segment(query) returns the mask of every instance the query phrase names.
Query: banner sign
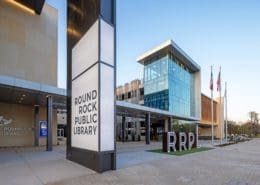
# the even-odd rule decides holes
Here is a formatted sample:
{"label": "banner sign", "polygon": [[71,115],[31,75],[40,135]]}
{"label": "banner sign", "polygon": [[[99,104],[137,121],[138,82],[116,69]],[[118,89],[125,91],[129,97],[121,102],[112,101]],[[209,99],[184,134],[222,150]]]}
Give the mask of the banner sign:
{"label": "banner sign", "polygon": [[47,135],[47,121],[40,121],[40,136],[42,137],[46,137]]}

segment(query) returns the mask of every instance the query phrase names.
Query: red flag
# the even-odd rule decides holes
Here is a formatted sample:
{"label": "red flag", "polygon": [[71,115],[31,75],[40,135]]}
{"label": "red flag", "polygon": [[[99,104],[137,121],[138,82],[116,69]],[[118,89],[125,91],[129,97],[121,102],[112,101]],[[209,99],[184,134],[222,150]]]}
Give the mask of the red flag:
{"label": "red flag", "polygon": [[217,82],[217,91],[221,91],[221,66],[220,69]]}
{"label": "red flag", "polygon": [[211,68],[211,73],[210,86],[210,90],[213,91],[213,78],[212,65]]}

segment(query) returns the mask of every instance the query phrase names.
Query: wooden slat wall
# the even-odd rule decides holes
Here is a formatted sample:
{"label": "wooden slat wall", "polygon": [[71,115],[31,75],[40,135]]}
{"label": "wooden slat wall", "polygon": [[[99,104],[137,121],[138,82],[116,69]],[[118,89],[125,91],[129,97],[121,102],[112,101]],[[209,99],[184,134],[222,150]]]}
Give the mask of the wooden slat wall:
{"label": "wooden slat wall", "polygon": [[[204,95],[201,95],[201,106],[202,116],[201,114],[202,118],[202,122],[210,123],[211,121],[211,99],[208,97]],[[213,109],[214,113],[213,120],[215,124],[217,121],[217,102],[215,101],[213,101]]]}

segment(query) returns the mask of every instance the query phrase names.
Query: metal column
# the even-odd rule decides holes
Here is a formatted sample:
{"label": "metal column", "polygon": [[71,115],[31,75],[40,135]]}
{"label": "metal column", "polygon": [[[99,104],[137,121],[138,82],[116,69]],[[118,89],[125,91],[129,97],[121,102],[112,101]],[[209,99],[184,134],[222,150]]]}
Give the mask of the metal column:
{"label": "metal column", "polygon": [[199,123],[196,123],[196,143],[197,149],[199,147],[198,143],[199,139],[198,140],[199,136],[199,130],[198,132],[199,128]]}
{"label": "metal column", "polygon": [[146,139],[145,137],[146,141],[146,144],[150,144],[150,125],[151,127],[150,122],[150,113],[147,113],[145,117],[146,132]]}
{"label": "metal column", "polygon": [[170,116],[168,119],[168,131],[171,132],[172,130],[171,126],[172,118]]}
{"label": "metal column", "polygon": [[126,119],[125,116],[122,116],[122,142],[125,142],[125,137],[126,139],[125,134],[125,123]]}
{"label": "metal column", "polygon": [[168,119],[167,117],[164,121],[164,132],[168,132],[169,130],[168,123]]}
{"label": "metal column", "polygon": [[38,105],[34,107],[34,146],[39,146],[39,107]]}
{"label": "metal column", "polygon": [[53,100],[52,96],[47,96],[47,136],[46,151],[52,151],[52,133],[53,117]]}

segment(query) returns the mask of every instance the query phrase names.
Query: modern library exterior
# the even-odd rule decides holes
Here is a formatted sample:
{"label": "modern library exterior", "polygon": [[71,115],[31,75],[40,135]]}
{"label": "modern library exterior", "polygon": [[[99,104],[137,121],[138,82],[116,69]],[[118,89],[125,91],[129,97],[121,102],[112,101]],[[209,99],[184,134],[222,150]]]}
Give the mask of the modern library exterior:
{"label": "modern library exterior", "polygon": [[146,126],[146,140],[148,145],[150,141],[150,128],[152,120],[163,121],[169,130],[172,118],[177,119],[196,122],[201,121],[200,67],[191,59],[172,41],[168,41],[154,50],[146,53],[137,60],[145,66],[144,105],[129,104],[116,100],[116,39],[115,0],[67,0],[67,90],[57,87],[57,45],[58,11],[46,4],[44,0],[16,0],[12,1],[6,0],[0,2],[0,129],[0,146],[33,146],[46,145],[46,151],[52,151],[52,145],[57,143],[57,109],[67,109],[67,149],[66,158],[99,172],[116,169],[116,148],[115,135],[116,115],[122,115],[126,113],[143,118]]}

